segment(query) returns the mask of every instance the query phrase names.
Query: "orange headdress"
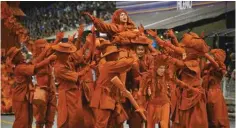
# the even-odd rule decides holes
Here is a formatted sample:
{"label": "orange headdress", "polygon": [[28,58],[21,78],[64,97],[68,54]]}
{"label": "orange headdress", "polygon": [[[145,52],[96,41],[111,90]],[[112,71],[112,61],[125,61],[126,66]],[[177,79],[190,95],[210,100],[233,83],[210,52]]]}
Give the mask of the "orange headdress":
{"label": "orange headdress", "polygon": [[214,58],[219,65],[221,69],[222,68],[225,69],[226,68],[224,62],[226,58],[226,54],[224,50],[220,49],[213,49],[209,52],[214,56]]}
{"label": "orange headdress", "polygon": [[20,49],[15,47],[12,47],[8,50],[7,55],[6,62],[7,70],[8,72],[12,72],[13,70],[14,64],[12,64],[12,61],[17,54],[18,53],[21,51]]}
{"label": "orange headdress", "polygon": [[116,24],[120,24],[120,15],[123,11],[127,16],[128,18],[127,22],[127,25],[132,27],[135,28],[135,24],[130,18],[128,15],[128,14],[125,10],[121,9],[119,9],[115,11],[112,16],[112,23]]}
{"label": "orange headdress", "polygon": [[166,55],[162,54],[159,54],[155,56],[154,59],[154,67],[155,71],[161,66],[163,65],[167,67],[168,67],[168,63],[167,60],[168,62],[168,57]]}
{"label": "orange headdress", "polygon": [[183,36],[183,39],[181,41],[182,44],[186,49],[187,54],[189,54],[193,53],[197,55],[199,53],[203,54],[208,52],[209,51],[209,47],[208,46],[205,42],[204,39],[203,39],[196,34],[197,33],[190,32],[189,33],[185,33]]}

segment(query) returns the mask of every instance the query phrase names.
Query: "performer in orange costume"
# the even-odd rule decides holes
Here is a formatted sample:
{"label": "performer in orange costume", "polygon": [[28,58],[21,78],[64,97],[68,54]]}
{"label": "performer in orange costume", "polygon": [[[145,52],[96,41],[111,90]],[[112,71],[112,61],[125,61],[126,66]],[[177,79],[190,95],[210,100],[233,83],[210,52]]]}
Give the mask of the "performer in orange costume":
{"label": "performer in orange costume", "polygon": [[[147,44],[150,51],[155,53],[156,52],[155,48],[153,48],[151,44],[153,42],[145,36],[143,28],[137,29],[134,23],[130,18],[125,10],[121,9],[117,9],[113,14],[111,23],[106,23],[99,19],[93,16],[88,13],[84,13],[89,16],[89,17],[93,22],[98,31],[105,33],[107,33],[108,37],[109,37],[112,44],[116,44],[117,45],[119,50],[123,50],[119,53],[119,58],[127,57],[135,55],[135,50],[132,49],[132,44],[140,43]],[[122,74],[120,76],[121,81],[126,85],[126,72]]]}
{"label": "performer in orange costume", "polygon": [[7,59],[7,66],[12,67],[14,63],[15,66],[14,71],[15,81],[16,85],[13,90],[13,110],[15,114],[15,120],[13,126],[13,128],[31,128],[33,119],[32,114],[32,108],[31,103],[32,93],[31,95],[32,87],[32,82],[31,78],[34,73],[38,71],[38,69],[50,63],[51,60],[55,60],[55,56],[51,56],[45,59],[39,63],[32,65],[34,64],[27,64],[24,62],[24,58],[19,49],[15,47],[11,47],[13,48],[10,48],[7,54],[8,58]]}
{"label": "performer in orange costume", "polygon": [[[138,58],[138,64],[139,72],[137,72],[133,70],[131,70],[132,75],[130,77],[129,74],[131,73],[128,73],[128,77],[127,78],[129,82],[126,85],[129,90],[132,90],[132,93],[135,99],[138,103],[141,106],[145,108],[146,108],[146,100],[145,96],[141,95],[144,93],[139,93],[141,94],[140,96],[138,92],[140,89],[141,91],[143,87],[148,85],[149,83],[147,82],[151,82],[153,81],[149,78],[152,78],[154,68],[153,57],[149,52],[148,49],[147,44],[138,43],[134,44],[135,46],[135,51]],[[143,126],[143,120],[139,113],[135,112],[132,106],[130,105],[128,106],[126,106],[128,111],[129,111],[129,120],[126,122],[128,123],[130,128],[142,128]],[[142,74],[141,78],[139,75],[140,72]],[[132,81],[131,84],[133,85],[129,85],[130,81]],[[127,108],[130,107],[132,108]]]}
{"label": "performer in orange costume", "polygon": [[[83,71],[88,69],[89,70],[82,75],[78,80],[77,85],[79,87],[80,93],[83,112],[84,126],[84,128],[90,128],[94,127],[94,116],[92,110],[89,106],[93,92],[95,87],[95,83],[93,78],[93,74],[92,74],[94,70],[93,67],[90,66],[92,56],[91,55],[93,54],[90,54],[93,46],[92,34],[90,34],[86,37],[86,41],[82,48],[79,49],[78,52],[77,56],[79,56],[79,59],[75,60],[77,61],[76,67],[76,71],[79,72]],[[80,33],[76,41],[76,45],[78,49],[81,42],[81,39],[80,39],[83,32],[83,25],[81,29],[81,26],[78,30],[78,33]]]}
{"label": "performer in orange costume", "polygon": [[99,32],[107,33],[111,41],[111,43],[119,45],[119,49],[125,50],[123,54],[123,52],[120,53],[120,58],[124,56],[129,56],[130,52],[130,44],[135,43],[146,43],[148,44],[148,48],[153,52],[156,52],[155,48],[153,48],[151,44],[153,42],[145,36],[143,32],[144,31],[142,27],[138,30],[135,25],[133,21],[131,20],[126,11],[122,9],[117,9],[113,14],[111,23],[106,23],[103,21],[95,17],[90,14],[85,12],[84,14],[88,15],[89,17],[93,22],[96,28]]}
{"label": "performer in orange costume", "polygon": [[[33,106],[33,110],[34,116],[36,119],[36,127],[39,128],[43,128],[43,127],[45,123],[46,128],[52,128],[56,111],[56,104],[57,102],[55,92],[56,94],[56,88],[54,82],[55,84],[52,74],[52,67],[51,65],[47,65],[42,68],[40,68],[36,75],[37,83],[37,85],[36,86],[42,88],[40,89],[44,89],[46,92],[45,94],[47,98],[45,102],[46,103],[45,105],[47,106],[38,106],[34,104]],[[47,55],[50,49],[50,47],[46,40],[42,39],[39,39],[35,41],[34,46],[35,46],[34,57],[32,61],[33,63],[37,63],[43,60]]]}
{"label": "performer in orange costume", "polygon": [[167,58],[163,57],[160,53],[159,55],[155,56],[154,61],[155,61],[154,66],[154,71],[156,71],[153,77],[154,77],[154,82],[150,86],[146,86],[144,90],[146,94],[148,102],[147,109],[147,128],[155,128],[155,123],[159,123],[159,126],[162,128],[168,128],[169,126],[170,106],[170,100],[168,96],[168,84],[166,80],[167,80],[165,74],[166,68],[168,68],[167,62]]}
{"label": "performer in orange costume", "polygon": [[[123,107],[121,103],[123,102],[123,100],[120,89],[118,88],[112,88],[112,93],[111,91],[112,97],[116,102],[116,103],[115,107],[113,111],[111,111],[110,116],[108,120],[107,128],[111,128],[115,127],[118,128],[122,128],[123,126],[124,120],[125,122],[128,118],[128,116]],[[96,75],[97,73],[99,78],[99,74],[101,74],[104,72],[99,72],[99,69],[103,67],[103,65],[106,61],[106,58],[104,57],[99,56],[99,54],[97,54],[98,53],[100,52],[104,54],[106,53],[107,47],[113,47],[117,48],[114,46],[112,46],[111,42],[108,40],[103,39],[105,38],[97,38],[96,41],[96,47],[97,47],[96,51],[96,59],[100,58],[101,59],[97,61],[98,65],[96,69],[97,69]]]}
{"label": "performer in orange costume", "polygon": [[[134,23],[129,17],[126,11],[122,9],[117,9],[113,14],[111,23],[106,23],[103,21],[95,17],[90,14],[85,12],[84,14],[88,15],[89,17],[93,22],[95,26],[99,32],[107,33],[110,41],[111,41],[112,44],[116,44],[117,45],[119,50],[123,50],[120,53],[119,58],[131,56],[135,53],[134,52],[130,47],[132,43],[144,43],[148,44],[149,49],[154,53],[156,52],[155,48],[153,48],[151,44],[153,42],[145,36],[143,27],[140,27],[140,29],[137,29]],[[121,74],[120,78],[125,85],[126,83],[126,73],[122,74]]]}
{"label": "performer in orange costume", "polygon": [[117,50],[116,46],[110,45],[104,49],[102,58],[106,56],[106,62],[99,66],[99,72],[100,74],[96,83],[95,91],[94,92],[91,100],[90,107],[92,107],[94,112],[95,118],[95,128],[106,128],[107,126],[108,121],[112,111],[115,109],[117,101],[116,100],[116,91],[117,89],[110,81],[113,77],[129,70],[132,66],[134,62],[134,58],[125,58],[118,60],[119,52],[119,50]]}
{"label": "performer in orange costume", "polygon": [[[196,34],[191,32],[189,33],[185,33],[182,40],[180,44],[182,46],[184,46],[184,52],[186,52],[186,56],[183,61],[175,58],[171,58],[169,63],[173,63],[177,68],[177,71],[179,68],[179,72],[177,72],[177,76],[181,79],[179,80],[178,78],[174,79],[177,84],[179,89],[176,89],[177,94],[178,96],[178,100],[176,105],[175,110],[172,116],[173,123],[173,127],[176,128],[181,128],[185,127],[190,128],[207,128],[208,126],[207,119],[206,106],[205,108],[206,102],[205,95],[202,86],[200,72],[201,74],[199,57],[204,55],[208,51],[208,47],[202,38],[201,38]],[[169,42],[165,43],[162,41],[157,42],[162,45],[162,46],[171,48],[172,49],[177,53],[183,53],[183,50],[178,48],[179,47],[175,47],[170,43]]]}
{"label": "performer in orange costume", "polygon": [[[165,54],[174,58],[181,59],[179,60],[185,59],[186,55],[184,48],[179,44],[177,39],[172,29],[169,29],[164,33],[166,37],[171,39],[171,45],[170,42],[168,47],[163,47],[162,43],[168,42],[168,40],[165,41],[160,38],[157,36],[157,32],[155,32],[151,30],[147,30],[147,33],[153,37],[157,42],[162,49],[161,53],[164,54]],[[166,69],[167,71],[165,72],[167,84],[168,84],[170,92],[169,96],[171,100],[171,116],[174,111],[176,106],[177,99],[176,88],[176,84],[174,80],[176,71],[177,71],[177,67],[172,63],[168,63],[168,69]]]}
{"label": "performer in orange costume", "polygon": [[[58,80],[59,85],[58,90],[59,94],[58,101],[58,110],[57,127],[60,128],[73,128],[84,127],[83,112],[81,100],[77,98],[80,97],[80,92],[76,83],[81,76],[91,68],[87,68],[80,72],[76,72],[75,68],[75,64],[74,62],[75,60],[79,60],[79,51],[76,52],[76,48],[73,44],[69,43],[60,43],[51,47],[56,51],[57,58],[56,62],[54,66],[54,72],[57,82]],[[71,55],[72,52],[75,55]],[[71,60],[69,62],[69,56]]]}
{"label": "performer in orange costume", "polygon": [[229,123],[227,107],[221,90],[221,81],[226,72],[226,67],[224,63],[226,56],[226,52],[221,49],[213,49],[209,52],[212,54],[212,57],[208,55],[206,55],[210,62],[210,63],[207,64],[204,71],[203,80],[203,87],[205,88],[207,95],[207,107],[209,126],[211,128],[228,128],[230,127]]}
{"label": "performer in orange costume", "polygon": [[[184,33],[183,38],[181,41],[181,45],[184,45],[185,50],[187,55],[185,59],[183,60],[179,60],[175,58],[172,58],[171,63],[173,63],[180,69],[178,73],[178,78],[176,78],[177,85],[180,87],[179,91],[179,95],[176,107],[172,117],[173,121],[173,128],[208,128],[207,116],[206,107],[206,99],[205,95],[204,90],[202,87],[201,77],[200,75],[201,71],[200,66],[200,62],[199,58],[200,56],[204,56],[204,54],[208,52],[208,48],[210,48],[206,45],[205,41],[196,34],[192,32],[188,33]],[[179,78],[180,80],[177,79]]]}

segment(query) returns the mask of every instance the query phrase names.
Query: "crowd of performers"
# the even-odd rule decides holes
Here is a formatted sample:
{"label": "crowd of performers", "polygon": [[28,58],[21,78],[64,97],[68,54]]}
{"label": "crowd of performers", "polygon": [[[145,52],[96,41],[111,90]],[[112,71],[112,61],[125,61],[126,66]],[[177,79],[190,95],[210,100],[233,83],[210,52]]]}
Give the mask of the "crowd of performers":
{"label": "crowd of performers", "polygon": [[[39,39],[34,42],[33,58],[30,63],[25,63],[23,55],[18,48],[13,47],[8,50],[6,64],[10,68],[14,74],[15,86],[13,90],[13,110],[15,114],[14,128],[31,128],[33,121],[33,116],[36,120],[36,128],[52,128],[54,121],[55,114],[57,113],[57,128],[122,128],[125,120],[130,128],[154,128],[156,123],[162,128],[204,128],[229,128],[229,122],[227,108],[221,89],[221,81],[226,72],[226,68],[224,62],[226,55],[225,51],[218,49],[210,49],[205,42],[203,37],[191,32],[185,33],[179,42],[171,28],[165,32],[166,39],[165,40],[158,37],[156,32],[151,30],[145,31],[142,26],[136,28],[134,23],[128,16],[125,10],[118,9],[113,14],[111,23],[106,23],[90,14],[85,12],[84,15],[88,16],[95,25],[92,29],[92,33],[88,34],[84,43],[81,38],[84,30],[82,26],[78,29],[78,38],[74,40],[74,35],[69,37],[67,42],[60,42],[63,37],[63,33],[58,33],[56,39],[52,44],[43,39]],[[94,33],[96,27],[98,32],[107,33],[108,39],[97,38]],[[156,41],[161,49],[154,49],[151,44],[153,42],[146,35],[152,36]],[[37,83],[34,87],[32,83],[32,76],[36,76]],[[56,96],[56,90],[58,93],[58,103]],[[58,83],[58,88],[55,87],[55,82]]]}

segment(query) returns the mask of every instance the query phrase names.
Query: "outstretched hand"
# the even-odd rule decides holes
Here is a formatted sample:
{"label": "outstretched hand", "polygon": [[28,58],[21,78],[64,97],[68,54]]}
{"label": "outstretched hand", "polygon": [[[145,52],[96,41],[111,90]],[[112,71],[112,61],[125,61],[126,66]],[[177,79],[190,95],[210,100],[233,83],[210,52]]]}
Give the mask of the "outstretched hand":
{"label": "outstretched hand", "polygon": [[76,34],[75,32],[72,36],[68,35],[68,42],[73,42],[74,38]]}
{"label": "outstretched hand", "polygon": [[58,32],[56,35],[56,39],[57,39],[61,40],[64,36],[64,32]]}
{"label": "outstretched hand", "polygon": [[157,32],[152,30],[148,30],[146,31],[150,36],[155,37],[157,36]]}
{"label": "outstretched hand", "polygon": [[163,34],[168,37],[173,38],[175,37],[175,33],[174,35],[173,29],[169,29]]}
{"label": "outstretched hand", "polygon": [[144,29],[145,30],[142,24],[140,24],[140,27],[138,27],[140,33],[144,33]]}
{"label": "outstretched hand", "polygon": [[82,12],[83,15],[87,15],[91,20],[95,20],[95,17],[88,12]]}

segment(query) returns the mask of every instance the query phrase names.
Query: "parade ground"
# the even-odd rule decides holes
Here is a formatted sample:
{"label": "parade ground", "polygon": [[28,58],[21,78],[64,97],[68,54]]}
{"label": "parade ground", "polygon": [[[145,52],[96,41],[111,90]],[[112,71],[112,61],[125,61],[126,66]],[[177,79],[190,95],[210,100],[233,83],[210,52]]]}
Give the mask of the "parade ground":
{"label": "parade ground", "polygon": [[[14,115],[1,115],[1,128],[12,128],[12,127],[14,120]],[[232,120],[231,118],[230,123],[230,128],[235,128],[235,120]],[[56,125],[57,121],[56,123],[56,118],[55,116],[55,120],[53,128],[57,128]],[[32,128],[36,128],[35,121],[34,119],[33,126]],[[129,128],[127,124],[125,122],[124,128]],[[158,128],[158,125],[156,125],[156,128]]]}

